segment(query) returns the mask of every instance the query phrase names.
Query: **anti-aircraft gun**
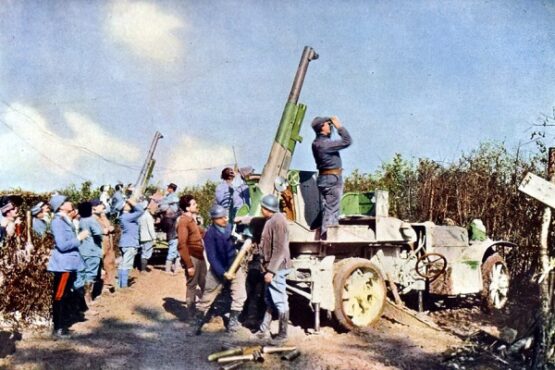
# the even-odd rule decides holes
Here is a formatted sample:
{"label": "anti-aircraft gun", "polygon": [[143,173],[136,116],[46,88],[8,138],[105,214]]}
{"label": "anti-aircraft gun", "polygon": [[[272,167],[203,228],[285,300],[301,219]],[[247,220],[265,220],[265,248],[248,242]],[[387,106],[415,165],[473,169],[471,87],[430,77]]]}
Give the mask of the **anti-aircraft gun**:
{"label": "anti-aircraft gun", "polygon": [[[301,142],[302,138],[299,134],[307,106],[298,102],[309,63],[313,60],[318,59],[318,55],[311,47],[306,46],[303,51],[289,95],[285,105],[274,141],[268,158],[258,181],[249,185],[250,201],[250,207],[245,205],[236,213],[239,218],[245,216],[260,217],[260,200],[265,195],[284,191],[287,187],[286,178],[297,141]],[[228,279],[233,279],[239,266],[252,247],[252,238],[248,237],[245,241],[234,262],[224,276]]]}
{"label": "anti-aircraft gun", "polygon": [[245,251],[261,232],[262,222],[252,222],[260,217],[260,199],[265,194],[278,193],[281,200],[281,208],[288,220],[288,228],[293,270],[287,277],[287,291],[307,299],[314,311],[314,326],[317,331],[320,325],[320,309],[327,310],[343,328],[350,330],[369,326],[379,320],[384,310],[399,313],[400,307],[387,300],[386,280],[397,302],[405,294],[417,292],[419,300],[418,309],[422,310],[423,294],[451,296],[481,293],[486,309],[501,309],[507,301],[509,285],[509,274],[505,256],[515,245],[507,241],[493,241],[484,234],[478,238],[472,237],[464,227],[437,225],[432,222],[409,223],[389,215],[388,192],[383,190],[361,193],[345,193],[341,200],[339,224],[328,227],[326,240],[321,240],[317,231],[321,222],[321,203],[316,180],[317,172],[293,170],[289,168],[296,144],[301,141],[299,134],[306,107],[297,103],[308,63],[318,57],[312,48],[306,47],[269,156],[259,181],[249,185],[252,202],[251,207],[238,210],[238,216],[254,216],[248,228],[255,237],[247,238],[235,263],[228,273],[228,279],[232,277]]}
{"label": "anti-aircraft gun", "polygon": [[152,140],[147,156],[143,165],[140,173],[135,185],[133,192],[133,197],[136,199],[143,195],[149,180],[151,178],[152,174],[156,161],[154,158],[154,155],[158,142],[164,136],[158,131],[156,131]]}

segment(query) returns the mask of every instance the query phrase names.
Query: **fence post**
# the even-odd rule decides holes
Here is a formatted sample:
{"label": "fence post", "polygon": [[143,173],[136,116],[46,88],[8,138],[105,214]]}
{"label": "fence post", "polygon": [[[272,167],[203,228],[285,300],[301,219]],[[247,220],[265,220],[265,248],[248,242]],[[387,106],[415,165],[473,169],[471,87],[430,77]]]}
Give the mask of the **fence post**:
{"label": "fence post", "polygon": [[[539,252],[541,270],[540,273],[543,279],[540,283],[540,302],[539,323],[536,340],[535,353],[532,369],[544,369],[548,361],[548,357],[552,355],[552,348],[551,327],[553,323],[552,314],[550,311],[552,296],[550,290],[552,284],[553,274],[549,274],[549,230],[551,222],[551,207],[545,207],[544,211],[540,242],[540,254]],[[548,180],[555,184],[555,148],[549,148],[547,171]]]}

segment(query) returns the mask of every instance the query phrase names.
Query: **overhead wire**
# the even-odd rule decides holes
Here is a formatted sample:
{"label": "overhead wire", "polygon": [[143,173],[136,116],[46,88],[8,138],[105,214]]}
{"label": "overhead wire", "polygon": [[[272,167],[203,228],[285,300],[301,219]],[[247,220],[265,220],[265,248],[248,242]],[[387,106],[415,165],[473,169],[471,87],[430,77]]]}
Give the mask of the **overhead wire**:
{"label": "overhead wire", "polygon": [[23,116],[24,117],[41,131],[47,135],[53,138],[59,142],[63,145],[75,148],[88,154],[96,157],[104,161],[115,165],[134,170],[140,169],[140,166],[127,164],[115,161],[104,156],[84,146],[71,143],[67,142],[55,134],[48,130],[43,128],[35,119],[24,112],[15,108],[0,97],[0,102],[13,111]]}
{"label": "overhead wire", "polygon": [[40,155],[43,158],[57,167],[70,174],[82,180],[83,181],[87,181],[88,179],[73,171],[63,166],[57,162],[53,160],[41,151],[37,149],[34,145],[21,135],[17,133],[17,131],[6,122],[0,119],[0,123],[1,123],[6,127],[16,136],[24,142]]}
{"label": "overhead wire", "polygon": [[[23,116],[41,131],[59,142],[63,145],[75,148],[92,156],[94,156],[108,163],[133,170],[140,170],[142,166],[128,164],[116,161],[106,157],[101,154],[81,145],[69,143],[50,131],[46,129],[32,117],[18,109],[14,107],[0,96],[0,102],[9,109]],[[227,163],[217,166],[179,169],[164,167],[158,167],[155,172],[166,173],[171,172],[175,173],[184,172],[207,171],[219,169],[225,166],[232,166]],[[29,145],[42,156],[59,167],[82,179],[86,179],[84,177],[64,168],[46,156],[37,149],[27,140],[20,135],[10,126],[5,121],[1,122],[12,131],[17,136]],[[105,99],[110,99],[114,96],[107,95],[94,97],[89,99],[73,100],[53,102],[49,102],[48,105],[70,104]],[[226,59],[224,62],[217,65],[210,69],[206,70],[202,73],[195,76],[195,78],[208,74],[213,70],[230,62]],[[161,87],[174,87],[182,84],[190,79],[185,78]],[[153,87],[149,89],[138,89],[123,94],[123,96],[139,93],[143,91],[154,90]],[[47,105],[38,103],[37,106]]]}

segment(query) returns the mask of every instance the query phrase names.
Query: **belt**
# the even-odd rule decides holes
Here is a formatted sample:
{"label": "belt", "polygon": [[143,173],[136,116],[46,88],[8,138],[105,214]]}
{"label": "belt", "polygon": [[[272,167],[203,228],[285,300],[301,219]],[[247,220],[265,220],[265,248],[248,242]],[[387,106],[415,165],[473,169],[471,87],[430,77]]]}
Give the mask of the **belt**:
{"label": "belt", "polygon": [[323,169],[319,171],[319,175],[341,175],[342,171],[342,169],[340,168],[333,168],[329,169]]}

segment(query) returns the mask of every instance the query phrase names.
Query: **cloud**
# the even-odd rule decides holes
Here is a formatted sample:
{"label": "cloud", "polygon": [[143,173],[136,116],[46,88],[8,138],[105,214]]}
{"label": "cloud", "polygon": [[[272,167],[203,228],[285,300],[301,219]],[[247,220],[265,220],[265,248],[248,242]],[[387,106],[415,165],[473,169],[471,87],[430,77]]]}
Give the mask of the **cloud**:
{"label": "cloud", "polygon": [[68,112],[64,114],[67,125],[63,125],[63,136],[50,130],[51,124],[35,108],[19,103],[12,103],[2,117],[3,124],[0,133],[2,148],[0,152],[0,189],[19,187],[31,190],[46,191],[65,186],[70,183],[78,183],[87,179],[97,183],[115,181],[122,171],[122,167],[105,161],[92,152],[98,153],[108,160],[129,163],[138,163],[140,151],[136,147],[116,138],[110,137],[99,124],[78,113]]}
{"label": "cloud", "polygon": [[103,157],[110,158],[120,162],[129,163],[133,163],[140,159],[140,150],[136,147],[128,143],[113,136],[112,133],[104,132],[99,126],[86,116],[75,112],[66,112],[64,115],[70,129],[77,134],[71,142],[75,145],[82,146],[91,149],[97,153],[101,153]]}
{"label": "cloud", "polygon": [[159,161],[162,165],[155,168],[155,174],[162,179],[164,183],[173,182],[181,186],[188,186],[197,185],[202,183],[209,179],[216,181],[219,180],[219,175],[222,169],[234,162],[233,152],[231,146],[226,146],[214,143],[203,141],[195,137],[187,136],[182,136],[179,140],[177,145],[173,148],[169,157],[164,161]]}
{"label": "cloud", "polygon": [[128,46],[138,55],[155,60],[159,62],[172,62],[179,58],[183,51],[183,47],[181,42],[174,32],[184,28],[184,24],[178,17],[163,12],[157,5],[146,2],[132,2],[125,0],[120,0],[113,3],[109,11],[108,21],[107,25],[108,31],[115,41],[120,42]]}

